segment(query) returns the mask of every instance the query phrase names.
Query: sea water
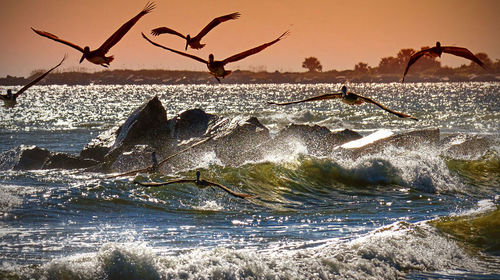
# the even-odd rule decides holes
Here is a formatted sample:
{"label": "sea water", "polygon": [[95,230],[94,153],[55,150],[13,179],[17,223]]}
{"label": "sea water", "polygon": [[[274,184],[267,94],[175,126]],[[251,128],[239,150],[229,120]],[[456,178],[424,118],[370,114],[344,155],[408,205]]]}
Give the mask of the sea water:
{"label": "sea water", "polygon": [[[100,133],[122,124],[132,111],[157,94],[170,118],[188,109],[200,108],[209,113],[229,118],[256,116],[274,134],[292,123],[324,126],[333,131],[350,129],[366,135],[379,131],[388,131],[395,134],[426,128],[439,128],[443,141],[437,147],[423,145],[409,149],[389,146],[353,160],[336,154],[318,157],[302,143],[295,143],[295,152],[269,154],[263,161],[248,160],[238,166],[224,166],[214,153],[199,155],[197,169],[208,177],[241,192],[257,195],[256,199],[242,200],[212,189],[199,189],[188,184],[149,188],[133,184],[134,177],[107,179],[104,174],[68,170],[0,171],[0,278],[5,279],[397,279],[500,279],[500,149],[500,83],[444,83],[370,84],[348,84],[350,90],[372,98],[392,109],[417,117],[420,121],[401,119],[370,104],[351,106],[332,100],[284,106],[267,105],[267,101],[285,102],[337,91],[341,84],[189,85],[145,85],[35,86],[19,97],[15,109],[0,108],[0,153],[21,145],[36,145],[53,151],[78,154],[85,145]],[[186,169],[173,174],[153,175],[164,179],[193,177],[195,170]],[[472,148],[456,153],[448,153],[447,148],[465,141],[472,141]],[[487,145],[474,146],[475,138],[488,139]],[[147,179],[148,174],[139,174],[140,179]]]}

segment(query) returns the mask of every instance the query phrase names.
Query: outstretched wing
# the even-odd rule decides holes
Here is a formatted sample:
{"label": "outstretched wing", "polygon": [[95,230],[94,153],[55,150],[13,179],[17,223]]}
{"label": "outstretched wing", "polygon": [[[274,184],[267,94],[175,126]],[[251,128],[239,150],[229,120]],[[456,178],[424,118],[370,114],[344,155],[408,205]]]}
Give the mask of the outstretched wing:
{"label": "outstretched wing", "polygon": [[284,105],[295,104],[304,102],[315,101],[331,99],[340,98],[342,97],[342,93],[335,93],[331,94],[326,94],[309,98],[303,100],[288,102],[282,103],[272,102],[268,102],[268,104],[279,105]]}
{"label": "outstretched wing", "polygon": [[37,30],[31,27],[32,30],[39,35],[50,39],[64,44],[69,46],[83,53],[84,51],[85,50],[81,47],[68,41],[61,39],[57,36],[48,32]]}
{"label": "outstretched wing", "polygon": [[52,71],[61,65],[66,58],[66,54],[61,61],[60,62],[60,63],[55,66],[26,85],[17,92],[14,96],[16,98],[25,91],[29,88],[37,83],[41,80]]}
{"label": "outstretched wing", "polygon": [[370,103],[374,104],[384,110],[397,116],[401,118],[408,118],[418,121],[418,119],[409,115],[399,112],[394,111],[386,107],[370,98],[359,95],[355,94],[364,101]]}
{"label": "outstretched wing", "polygon": [[147,41],[156,46],[170,51],[196,60],[205,64],[208,64],[208,61],[194,55],[193,55],[179,51],[172,49],[169,48],[161,45],[152,41],[143,34],[145,33],[141,33],[142,35]]}
{"label": "outstretched wing", "polygon": [[153,29],[151,32],[152,35],[156,36],[167,33],[167,34],[171,34],[176,35],[184,39],[186,39],[186,36],[172,29],[165,27],[160,27]]}
{"label": "outstretched wing", "polygon": [[113,47],[117,42],[121,40],[124,35],[132,28],[141,17],[149,13],[156,7],[154,3],[155,2],[148,2],[142,11],[140,12],[134,17],[124,24],[96,50],[103,54],[107,53],[111,47]]}
{"label": "outstretched wing", "polygon": [[442,51],[446,53],[448,53],[465,58],[475,62],[476,63],[486,70],[486,67],[483,62],[467,49],[466,48],[449,46],[444,46],[446,47],[442,47]]}
{"label": "outstretched wing", "polygon": [[240,14],[241,13],[235,12],[237,13],[234,13],[215,18],[194,37],[195,38],[200,41],[202,37],[203,37],[211,30],[221,23],[226,21],[239,18]]}
{"label": "outstretched wing", "polygon": [[240,53],[232,56],[223,60],[224,65],[225,64],[243,59],[249,56],[257,53],[272,45],[281,40],[285,36],[289,34],[289,31],[286,31],[280,36],[276,39],[270,42],[263,44],[259,46]]}
{"label": "outstretched wing", "polygon": [[141,182],[135,181],[135,183],[136,183],[143,186],[151,186],[151,187],[167,185],[173,184],[188,183],[193,183],[196,181],[192,179],[178,179],[180,180],[175,180],[164,182]]}
{"label": "outstretched wing", "polygon": [[245,199],[246,198],[254,197],[255,196],[247,194],[241,193],[240,193],[233,191],[227,187],[223,185],[220,184],[207,181],[203,180],[208,184],[217,187],[221,188],[223,190],[231,195],[236,197]]}
{"label": "outstretched wing", "polygon": [[420,58],[428,53],[430,53],[432,49],[436,48],[434,46],[433,48],[425,49],[415,53],[412,55],[411,56],[405,69],[403,77],[401,82],[404,82],[404,79],[410,67]]}

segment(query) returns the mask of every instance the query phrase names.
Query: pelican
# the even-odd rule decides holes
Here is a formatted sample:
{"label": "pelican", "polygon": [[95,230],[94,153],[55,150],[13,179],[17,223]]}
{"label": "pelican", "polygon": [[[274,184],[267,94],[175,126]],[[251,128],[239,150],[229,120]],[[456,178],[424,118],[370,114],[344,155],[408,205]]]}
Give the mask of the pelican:
{"label": "pelican", "polygon": [[233,71],[228,71],[223,68],[228,63],[238,61],[245,58],[249,56],[257,53],[272,45],[281,40],[285,36],[290,33],[287,31],[273,41],[263,44],[259,46],[240,53],[220,61],[214,59],[214,55],[212,54],[209,55],[209,59],[208,61],[197,56],[189,54],[166,47],[156,43],[152,41],[148,38],[142,32],[142,35],[147,41],[156,46],[170,51],[193,59],[202,63],[206,64],[211,74],[220,82],[219,78],[223,78],[229,75]]}
{"label": "pelican", "polygon": [[240,198],[244,198],[242,199],[253,197],[252,195],[241,193],[235,192],[230,189],[227,187],[217,183],[211,182],[204,180],[200,180],[200,171],[196,171],[196,179],[180,179],[171,181],[163,182],[150,182],[146,183],[140,182],[135,182],[143,186],[154,186],[152,187],[167,185],[172,184],[193,183],[197,186],[201,188],[204,188],[212,186],[221,188],[223,190],[231,195]]}
{"label": "pelican", "polygon": [[420,58],[425,55],[428,55],[434,57],[438,56],[441,57],[442,53],[447,53],[462,57],[470,60],[476,63],[486,70],[484,63],[480,60],[471,52],[466,48],[450,46],[442,46],[438,40],[435,47],[430,48],[422,50],[411,55],[404,73],[402,81],[403,82],[406,75],[410,67]]}
{"label": "pelican", "polygon": [[151,34],[155,36],[166,33],[176,35],[186,40],[185,50],[187,50],[188,46],[194,49],[201,49],[206,45],[200,43],[201,39],[209,32],[214,28],[221,23],[229,20],[233,20],[239,18],[240,14],[239,12],[234,13],[215,18],[196,35],[197,36],[192,37],[188,34],[186,36],[172,29],[165,27],[159,27],[152,30]]}
{"label": "pelican", "polygon": [[119,42],[122,38],[135,24],[141,17],[151,12],[155,7],[154,2],[148,2],[144,9],[140,12],[134,17],[123,25],[96,50],[90,51],[90,48],[88,46],[82,47],[62,39],[55,35],[48,32],[43,31],[32,28],[33,31],[39,35],[50,39],[69,46],[83,53],[83,54],[80,60],[80,63],[85,59],[92,63],[100,65],[104,67],[108,67],[115,57],[111,56],[104,56],[115,44]]}
{"label": "pelican", "polygon": [[349,105],[359,105],[365,102],[374,104],[384,110],[397,116],[401,118],[409,118],[413,120],[418,121],[418,119],[409,115],[399,112],[394,111],[386,107],[370,98],[366,97],[347,91],[347,87],[344,85],[339,93],[326,94],[309,98],[302,100],[290,102],[282,103],[272,102],[268,102],[268,104],[279,105],[284,105],[295,104],[304,102],[313,101],[332,99],[341,98],[341,101]]}
{"label": "pelican", "polygon": [[55,66],[29,83],[19,90],[17,93],[13,94],[11,89],[8,89],[6,95],[0,95],[0,99],[4,101],[4,107],[10,108],[14,107],[17,103],[17,97],[25,91],[37,83],[41,80],[52,71],[58,67],[62,64],[66,57],[65,55],[62,60]]}

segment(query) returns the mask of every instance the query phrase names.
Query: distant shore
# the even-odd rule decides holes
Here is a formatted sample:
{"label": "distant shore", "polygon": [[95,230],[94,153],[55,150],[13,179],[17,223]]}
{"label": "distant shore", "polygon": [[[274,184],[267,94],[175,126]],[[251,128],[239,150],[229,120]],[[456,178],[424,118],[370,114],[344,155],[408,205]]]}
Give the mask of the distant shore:
{"label": "distant shore", "polygon": [[[168,85],[181,84],[219,84],[209,72],[193,71],[151,70],[106,70],[92,73],[78,72],[63,72],[50,74],[38,84],[43,85],[78,85],[101,84],[164,84]],[[400,82],[402,74],[360,74],[352,70],[319,72],[256,72],[236,70],[229,76],[222,80],[222,84],[253,84],[276,83],[296,83],[300,84],[323,83],[366,82],[385,83]],[[473,74],[453,73],[446,75],[410,74],[405,78],[405,82],[489,82],[500,81],[500,73]],[[0,78],[0,85],[6,86],[23,85],[35,78],[36,73],[29,77],[20,77],[8,76]]]}

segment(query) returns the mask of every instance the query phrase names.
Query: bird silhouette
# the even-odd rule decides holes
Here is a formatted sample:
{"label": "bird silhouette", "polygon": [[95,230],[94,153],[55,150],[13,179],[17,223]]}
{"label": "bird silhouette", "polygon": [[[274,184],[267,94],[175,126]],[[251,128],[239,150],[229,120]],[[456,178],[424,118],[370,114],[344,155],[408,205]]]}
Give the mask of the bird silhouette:
{"label": "bird silhouette", "polygon": [[171,34],[176,35],[186,40],[185,50],[187,50],[188,46],[194,49],[201,49],[206,45],[200,43],[201,39],[209,32],[218,25],[223,22],[239,18],[240,14],[239,12],[234,13],[215,18],[196,35],[197,36],[191,37],[188,33],[186,36],[172,29],[165,27],[159,27],[152,30],[151,33],[152,35],[157,36],[163,34]]}
{"label": "bird silhouette", "polygon": [[229,63],[241,60],[249,56],[257,53],[274,44],[282,39],[290,33],[287,31],[273,41],[269,42],[248,50],[237,54],[220,61],[214,59],[214,55],[212,54],[209,55],[209,59],[208,61],[197,56],[186,53],[166,47],[152,41],[146,36],[142,32],[142,35],[147,41],[156,46],[170,51],[190,58],[205,64],[209,70],[212,75],[220,82],[219,78],[223,78],[229,75],[233,71],[228,71],[224,69],[224,66]]}
{"label": "bird silhouette", "polygon": [[121,40],[124,35],[130,30],[141,17],[151,12],[155,7],[154,2],[148,2],[142,11],[140,12],[134,17],[124,24],[96,50],[91,51],[89,47],[87,46],[83,48],[80,46],[70,42],[62,39],[55,35],[48,32],[39,30],[32,28],[33,31],[39,35],[50,39],[69,46],[83,53],[83,54],[80,60],[80,63],[85,59],[95,64],[100,65],[107,68],[114,59],[114,56],[105,56],[108,51],[117,43]]}
{"label": "bird silhouette", "polygon": [[347,87],[344,85],[339,93],[326,94],[305,99],[296,101],[282,103],[272,102],[268,102],[268,104],[277,105],[287,105],[301,103],[305,102],[314,101],[333,99],[341,99],[342,102],[351,105],[359,105],[363,103],[371,103],[390,113],[395,115],[401,118],[409,118],[413,120],[418,121],[418,119],[409,115],[399,112],[394,111],[386,107],[372,99],[364,96],[347,91]]}
{"label": "bird silhouette", "polygon": [[476,63],[482,67],[482,68],[486,69],[485,64],[471,52],[467,49],[462,47],[446,46],[442,46],[438,40],[435,47],[430,48],[419,51],[411,55],[403,75],[402,82],[404,82],[404,79],[410,67],[420,58],[425,55],[434,57],[438,56],[441,57],[442,53],[447,53],[462,57],[470,60]]}
{"label": "bird silhouette", "polygon": [[62,60],[55,66],[47,71],[26,85],[14,94],[12,94],[12,90],[8,89],[6,95],[0,95],[0,99],[4,102],[4,106],[8,108],[10,108],[14,107],[17,103],[17,97],[23,93],[25,91],[37,83],[41,80],[52,71],[60,66],[66,58],[66,56],[64,56]]}

